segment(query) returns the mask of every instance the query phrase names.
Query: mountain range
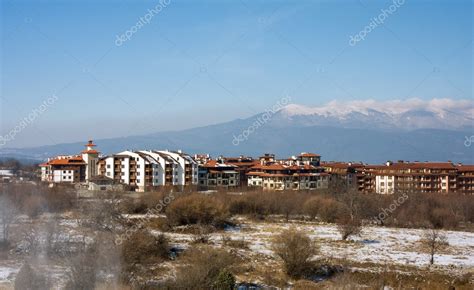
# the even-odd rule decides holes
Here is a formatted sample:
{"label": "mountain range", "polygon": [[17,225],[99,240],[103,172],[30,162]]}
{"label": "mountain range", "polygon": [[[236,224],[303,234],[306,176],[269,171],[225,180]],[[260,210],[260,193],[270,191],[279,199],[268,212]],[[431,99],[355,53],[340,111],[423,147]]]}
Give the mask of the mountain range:
{"label": "mountain range", "polygon": [[[273,153],[282,158],[304,152],[314,152],[322,155],[322,160],[359,161],[370,163],[380,163],[390,160],[433,161],[449,161],[474,164],[474,143],[465,142],[474,134],[474,101],[466,100],[436,99],[428,101],[411,99],[404,101],[388,101],[384,102],[369,100],[363,101],[333,102],[317,107],[290,104],[276,111],[268,111],[248,118],[207,126],[178,131],[169,131],[137,136],[94,140],[99,150],[105,154],[115,153],[127,149],[181,149],[188,153],[209,153],[213,156],[224,155],[248,155],[256,157],[264,153]],[[26,148],[8,148],[0,149],[0,157],[10,157],[40,160],[60,154],[75,154],[81,151],[86,140],[81,142]]]}

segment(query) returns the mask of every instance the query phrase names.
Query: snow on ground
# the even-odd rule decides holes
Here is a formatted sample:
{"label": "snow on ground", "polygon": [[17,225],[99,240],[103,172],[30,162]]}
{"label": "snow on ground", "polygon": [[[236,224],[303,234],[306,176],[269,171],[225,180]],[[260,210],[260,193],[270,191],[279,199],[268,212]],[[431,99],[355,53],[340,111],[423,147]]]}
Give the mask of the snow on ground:
{"label": "snow on ground", "polygon": [[14,261],[6,261],[6,260],[0,262],[0,289],[9,289],[13,287],[14,278],[19,271],[21,266],[21,265]]}
{"label": "snow on ground", "polygon": [[[329,224],[301,223],[286,223],[250,222],[242,221],[243,223],[240,227],[226,229],[225,233],[212,233],[209,238],[216,244],[221,244],[223,235],[235,240],[242,240],[248,243],[250,250],[265,255],[272,256],[271,241],[275,235],[290,227],[294,227],[307,233],[312,239],[317,241],[320,247],[320,257],[343,258],[358,262],[364,262],[380,264],[395,264],[420,267],[428,266],[429,256],[421,250],[420,240],[425,232],[421,229],[410,229],[375,227],[365,227],[361,235],[347,242],[342,241],[335,225]],[[474,270],[474,233],[451,231],[442,231],[448,237],[449,249],[435,256],[435,264],[442,269],[460,268]],[[186,247],[194,235],[178,233],[165,233],[176,246]]]}

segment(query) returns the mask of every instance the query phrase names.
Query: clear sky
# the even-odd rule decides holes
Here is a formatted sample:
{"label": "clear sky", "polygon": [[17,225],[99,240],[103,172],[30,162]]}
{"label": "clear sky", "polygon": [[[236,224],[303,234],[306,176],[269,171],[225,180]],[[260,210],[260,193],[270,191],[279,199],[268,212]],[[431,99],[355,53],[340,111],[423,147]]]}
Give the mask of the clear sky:
{"label": "clear sky", "polygon": [[[390,10],[393,1],[257,1],[253,0],[217,1],[166,0],[158,1],[18,1],[1,0],[1,135],[6,134],[47,99],[56,96],[55,101],[6,146],[17,147],[59,143],[188,128],[244,118],[266,110],[284,96],[290,95],[294,103],[314,106],[337,100],[369,99],[382,100],[417,98],[425,99],[438,98],[469,99],[473,97],[473,1],[399,1],[396,8],[382,16],[382,9]],[[359,34],[364,38],[351,45],[350,38]],[[119,36],[133,30],[124,41],[117,41]],[[383,19],[374,25],[374,18]]]}

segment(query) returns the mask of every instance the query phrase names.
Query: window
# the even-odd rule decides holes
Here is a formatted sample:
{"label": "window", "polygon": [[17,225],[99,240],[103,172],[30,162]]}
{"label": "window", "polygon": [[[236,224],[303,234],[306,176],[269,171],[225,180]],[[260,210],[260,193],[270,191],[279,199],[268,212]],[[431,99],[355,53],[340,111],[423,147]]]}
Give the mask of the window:
{"label": "window", "polygon": [[125,168],[125,165],[121,165],[121,168]]}
{"label": "window", "polygon": [[110,170],[111,166],[110,164],[109,164],[107,164],[107,168],[109,168]]}
{"label": "window", "polygon": [[140,183],[140,179],[137,178],[136,182],[139,183]]}
{"label": "window", "polygon": [[140,176],[140,171],[138,171],[137,174],[137,176]]}
{"label": "window", "polygon": [[109,176],[110,176],[110,172],[107,172],[106,175]]}
{"label": "window", "polygon": [[138,165],[135,167],[140,168],[140,164],[136,164]]}

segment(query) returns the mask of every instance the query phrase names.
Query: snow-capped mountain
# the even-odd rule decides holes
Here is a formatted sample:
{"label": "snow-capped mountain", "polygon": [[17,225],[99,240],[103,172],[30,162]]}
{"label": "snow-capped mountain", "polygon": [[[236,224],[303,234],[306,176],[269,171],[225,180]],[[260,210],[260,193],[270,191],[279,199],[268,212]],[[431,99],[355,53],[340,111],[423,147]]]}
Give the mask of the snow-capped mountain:
{"label": "snow-capped mountain", "polygon": [[[474,134],[473,117],[473,102],[439,99],[428,101],[415,100],[382,102],[370,101],[332,102],[324,106],[314,108],[291,104],[274,113],[267,122],[261,123],[263,113],[244,119],[237,119],[229,122],[179,131],[160,132],[144,135],[94,140],[103,154],[116,153],[127,149],[162,148],[181,149],[189,153],[209,153],[214,156],[223,155],[242,155],[258,156],[263,153],[274,153],[280,156],[287,156],[306,151],[315,152],[323,156],[324,160],[359,161],[374,163],[382,163],[388,160],[428,160],[462,162],[466,164],[474,164],[473,146],[466,146],[465,140]],[[43,159],[60,154],[75,154],[83,149],[83,141],[75,143],[61,144],[31,148],[0,148],[0,159],[8,156],[23,159]],[[246,133],[248,137],[236,145],[235,138]]]}
{"label": "snow-capped mountain", "polygon": [[346,128],[397,129],[405,130],[422,129],[440,129],[461,130],[472,129],[474,125],[474,100],[433,99],[428,101],[417,99],[410,99],[403,101],[397,100],[384,102],[371,100],[342,102],[334,101],[319,107],[310,107],[294,104],[287,105],[275,114],[272,123],[278,126],[330,126]]}

